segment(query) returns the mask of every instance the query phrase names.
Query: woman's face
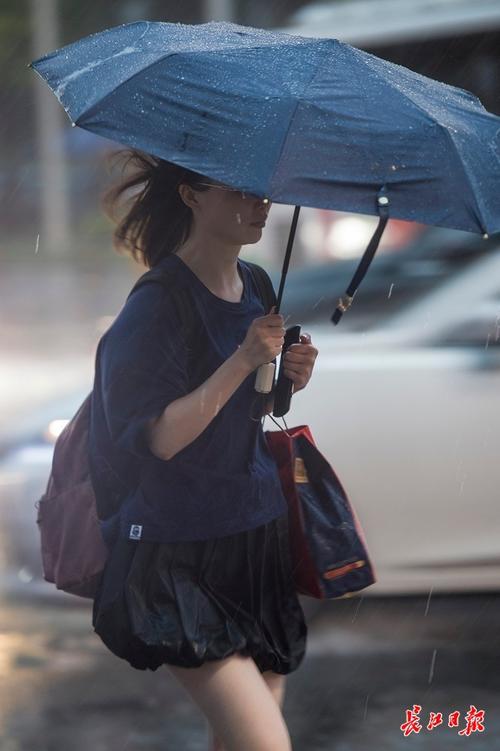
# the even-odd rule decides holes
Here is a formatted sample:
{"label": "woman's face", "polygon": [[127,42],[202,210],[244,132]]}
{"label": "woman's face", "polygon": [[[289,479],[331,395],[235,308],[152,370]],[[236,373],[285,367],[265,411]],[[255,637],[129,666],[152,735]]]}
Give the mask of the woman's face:
{"label": "woman's face", "polygon": [[244,193],[218,182],[207,179],[206,183],[201,183],[205,186],[210,185],[209,189],[196,191],[196,195],[199,202],[199,210],[194,212],[196,222],[200,224],[204,232],[208,232],[231,244],[240,245],[255,243],[260,239],[271,206],[271,202],[266,203],[260,198],[249,193]]}

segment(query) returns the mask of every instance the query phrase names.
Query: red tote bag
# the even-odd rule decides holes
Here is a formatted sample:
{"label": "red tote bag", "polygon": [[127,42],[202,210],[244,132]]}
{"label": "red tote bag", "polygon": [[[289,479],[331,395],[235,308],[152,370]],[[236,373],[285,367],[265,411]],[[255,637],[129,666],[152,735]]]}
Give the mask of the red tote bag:
{"label": "red tote bag", "polygon": [[278,468],[282,489],[289,505],[289,528],[294,580],[297,592],[319,599],[329,599],[346,597],[375,583],[375,572],[368,554],[365,537],[358,518],[339,479],[331,466],[315,445],[309,426],[301,425],[277,431],[265,431],[266,440]]}

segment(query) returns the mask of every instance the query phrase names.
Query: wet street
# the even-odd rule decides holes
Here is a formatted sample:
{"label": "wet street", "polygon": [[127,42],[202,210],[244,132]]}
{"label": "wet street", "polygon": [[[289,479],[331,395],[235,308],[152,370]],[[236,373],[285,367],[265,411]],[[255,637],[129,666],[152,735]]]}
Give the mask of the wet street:
{"label": "wet street", "polygon": [[[454,751],[459,748],[475,751],[498,749],[500,733],[500,636],[499,632],[500,598],[494,594],[391,598],[366,596],[322,603],[314,613],[314,601],[304,599],[309,625],[308,653],[299,669],[288,677],[284,711],[295,751],[389,751],[410,748],[431,751]],[[59,594],[40,596],[21,591],[21,595],[4,592],[0,612],[1,751],[157,751],[204,751],[207,747],[207,726],[204,718],[165,667],[155,672],[136,670],[109,652],[91,628],[91,601]],[[415,704],[421,707],[418,720],[421,730],[405,736],[401,727]],[[431,711],[439,723],[433,729],[428,729]]]}

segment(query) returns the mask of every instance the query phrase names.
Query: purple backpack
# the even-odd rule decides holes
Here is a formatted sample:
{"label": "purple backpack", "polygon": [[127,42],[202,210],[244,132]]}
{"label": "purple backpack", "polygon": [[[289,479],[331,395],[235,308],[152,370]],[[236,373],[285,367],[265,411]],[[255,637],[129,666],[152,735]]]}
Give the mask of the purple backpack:
{"label": "purple backpack", "polygon": [[[71,594],[94,599],[109,551],[102,534],[96,507],[96,499],[91,479],[88,455],[89,431],[92,393],[91,392],[57,438],[54,448],[51,471],[45,493],[35,504],[37,511],[36,521],[40,532],[43,575],[45,580],[55,584],[56,588]],[[185,336],[189,340],[195,321],[192,308],[182,294],[176,294],[177,288],[168,269],[153,268],[146,272],[136,281],[128,297],[142,284],[156,280],[167,286],[179,308]],[[272,283],[265,271],[259,265],[244,261],[250,268],[268,311],[275,300]]]}
{"label": "purple backpack", "polygon": [[37,522],[41,537],[41,551],[44,580],[55,583],[57,588],[76,595],[93,598],[108,555],[108,550],[102,536],[96,510],[96,500],[89,472],[88,455],[88,437],[90,420],[91,398],[90,393],[58,437],[55,445],[51,472],[45,493],[35,505],[38,509]]}

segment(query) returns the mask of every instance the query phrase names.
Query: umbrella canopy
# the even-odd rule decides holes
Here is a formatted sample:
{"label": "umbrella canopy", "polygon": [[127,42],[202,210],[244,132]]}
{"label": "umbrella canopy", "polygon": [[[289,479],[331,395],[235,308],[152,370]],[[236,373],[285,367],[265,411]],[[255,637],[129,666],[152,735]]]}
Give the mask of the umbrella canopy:
{"label": "umbrella canopy", "polygon": [[334,39],[302,37],[224,22],[189,25],[177,23],[138,21],[93,34],[29,63],[48,84],[75,125],[111,139],[145,151],[229,185],[279,203],[372,214],[380,213],[376,197],[387,196],[390,217],[481,233],[500,232],[500,118],[488,112],[473,94],[431,79]]}

